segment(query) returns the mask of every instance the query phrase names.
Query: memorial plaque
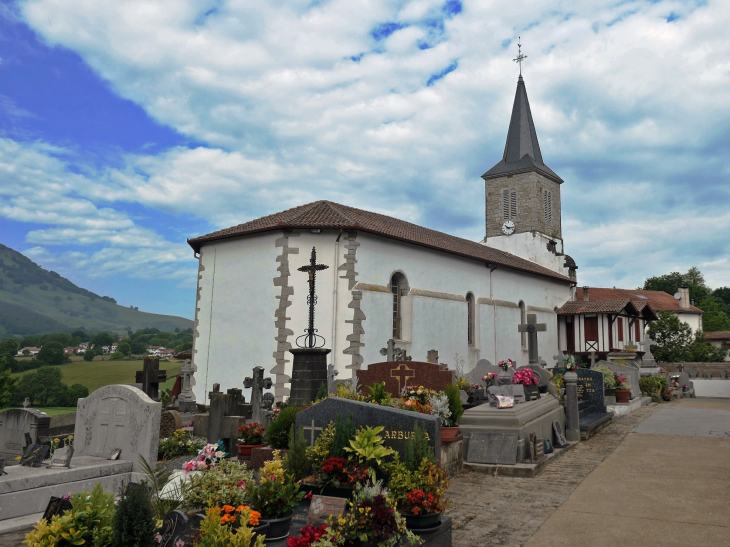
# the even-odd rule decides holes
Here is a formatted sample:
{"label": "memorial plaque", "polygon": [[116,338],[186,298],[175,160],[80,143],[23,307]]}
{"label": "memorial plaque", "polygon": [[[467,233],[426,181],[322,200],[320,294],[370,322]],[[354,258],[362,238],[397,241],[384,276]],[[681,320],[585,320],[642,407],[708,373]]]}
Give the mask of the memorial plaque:
{"label": "memorial plaque", "polygon": [[544,453],[546,454],[550,454],[554,452],[553,446],[550,440],[545,438],[544,443]]}
{"label": "memorial plaque", "polygon": [[107,459],[110,460],[118,460],[120,456],[121,452],[121,449],[114,449],[112,451]]}
{"label": "memorial plaque", "polygon": [[45,445],[31,445],[26,454],[21,457],[20,461],[20,465],[32,467],[40,467],[47,456],[51,446]]}
{"label": "memorial plaque", "polygon": [[73,446],[65,446],[57,449],[52,455],[50,464],[46,467],[70,467],[70,462],[74,452]]}
{"label": "memorial plaque", "polygon": [[440,433],[440,419],[435,416],[335,397],[330,397],[299,412],[296,416],[296,431],[303,427],[305,438],[311,446],[324,428],[331,422],[335,422],[339,414],[345,421],[351,412],[355,426],[383,426],[384,430],[380,434],[384,441],[384,445],[397,451],[403,460],[406,440],[411,437],[416,422],[425,432],[428,444],[434,449],[436,460],[440,459],[441,438]]}
{"label": "memorial plaque", "polygon": [[180,547],[183,545],[192,545],[194,537],[199,533],[200,522],[205,518],[200,514],[194,514],[189,517],[180,510],[174,510],[166,515],[161,526],[157,531],[161,538],[157,545],[161,547]]}
{"label": "memorial plaque", "polygon": [[566,439],[561,425],[559,421],[555,420],[553,423],[553,430],[555,437],[555,446],[559,448],[564,448],[568,446],[567,440]]}
{"label": "memorial plaque", "polygon": [[606,408],[604,400],[604,381],[602,372],[589,369],[579,368],[576,372],[578,377],[577,382],[577,392],[579,401],[589,401],[591,405],[596,406],[596,412],[606,412]]}
{"label": "memorial plaque", "polygon": [[535,442],[535,457],[536,461],[541,461],[545,457],[544,446],[544,439],[538,437]]}
{"label": "memorial plaque", "polygon": [[52,496],[46,508],[42,518],[45,519],[48,524],[50,524],[53,516],[57,515],[62,516],[64,512],[73,509],[70,500],[53,496]]}
{"label": "memorial plaque", "polygon": [[512,465],[516,464],[518,435],[515,433],[472,433],[469,443],[467,461],[473,463],[498,464],[503,464]]}
{"label": "memorial plaque", "polygon": [[307,526],[318,527],[326,524],[330,515],[337,517],[344,513],[348,500],[344,498],[331,497],[318,495],[312,497],[307,520]]}

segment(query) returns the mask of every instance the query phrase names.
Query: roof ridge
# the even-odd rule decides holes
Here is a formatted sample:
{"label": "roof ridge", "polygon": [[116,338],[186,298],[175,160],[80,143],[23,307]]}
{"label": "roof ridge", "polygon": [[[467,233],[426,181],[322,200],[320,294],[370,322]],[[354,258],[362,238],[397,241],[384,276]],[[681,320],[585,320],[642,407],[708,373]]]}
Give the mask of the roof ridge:
{"label": "roof ridge", "polygon": [[319,200],[312,202],[286,210],[278,214],[285,213],[294,209],[300,209],[300,211],[294,216],[284,221],[285,224],[289,224],[295,222],[299,218],[303,216],[311,211],[319,205],[323,203],[327,203],[326,200]]}
{"label": "roof ridge", "polygon": [[325,204],[329,207],[339,215],[343,217],[346,221],[353,225],[358,223],[355,221],[338,208],[342,205],[327,200],[323,200]]}

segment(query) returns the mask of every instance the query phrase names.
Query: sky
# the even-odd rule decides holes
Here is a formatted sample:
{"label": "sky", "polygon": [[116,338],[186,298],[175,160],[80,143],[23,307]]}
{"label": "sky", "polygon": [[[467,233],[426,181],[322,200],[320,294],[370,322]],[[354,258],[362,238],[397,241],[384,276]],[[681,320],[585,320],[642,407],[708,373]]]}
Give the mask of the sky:
{"label": "sky", "polygon": [[79,285],[145,311],[193,317],[197,262],[185,239],[319,199],[364,208],[477,241],[484,238],[484,184],[480,175],[501,160],[519,71],[514,61],[519,39],[524,53],[523,73],[544,160],[562,179],[562,221],[566,252],[576,260],[580,285],[638,288],[647,277],[699,266],[711,287],[730,285],[730,51],[730,1],[448,0],[288,0],[252,2],[248,0],[27,0],[0,3],[0,241]]}

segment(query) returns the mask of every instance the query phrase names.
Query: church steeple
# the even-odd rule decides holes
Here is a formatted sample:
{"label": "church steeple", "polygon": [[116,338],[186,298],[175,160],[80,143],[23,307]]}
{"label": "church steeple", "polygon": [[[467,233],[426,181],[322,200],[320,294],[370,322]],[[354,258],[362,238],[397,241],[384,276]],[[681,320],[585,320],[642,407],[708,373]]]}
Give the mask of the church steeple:
{"label": "church steeple", "polygon": [[535,171],[558,183],[563,183],[562,179],[548,167],[544,164],[531,112],[523,78],[520,74],[518,81],[506,143],[502,160],[481,176],[485,180],[531,171]]}

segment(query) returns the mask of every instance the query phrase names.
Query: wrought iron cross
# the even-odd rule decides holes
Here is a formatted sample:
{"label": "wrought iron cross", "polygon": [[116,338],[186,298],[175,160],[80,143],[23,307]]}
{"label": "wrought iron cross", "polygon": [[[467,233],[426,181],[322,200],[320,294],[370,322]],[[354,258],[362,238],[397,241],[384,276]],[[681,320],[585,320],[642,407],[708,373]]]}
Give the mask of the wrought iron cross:
{"label": "wrought iron cross", "polygon": [[[313,246],[309,265],[298,268],[298,271],[308,272],[309,276],[309,294],[307,298],[307,302],[309,307],[309,313],[308,328],[304,330],[306,334],[299,336],[296,341],[299,347],[313,348],[324,346],[325,341],[323,337],[316,334],[317,330],[314,327],[314,307],[316,304],[317,298],[315,294],[315,290],[316,272],[324,270],[329,266],[316,263],[316,250]],[[318,337],[322,340],[321,344],[317,344]],[[300,344],[299,340],[304,337],[304,342]]]}
{"label": "wrought iron cross", "polygon": [[518,37],[518,56],[514,59],[513,60],[519,64],[520,70],[520,77],[521,75],[521,64],[524,59],[528,57],[527,56],[522,54],[521,51],[521,46],[520,42],[522,37]]}

